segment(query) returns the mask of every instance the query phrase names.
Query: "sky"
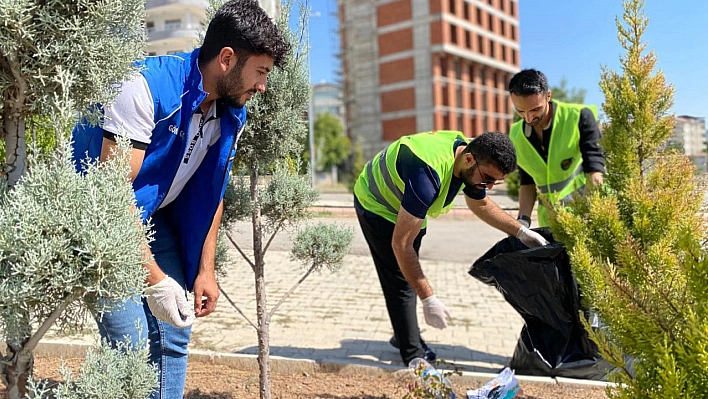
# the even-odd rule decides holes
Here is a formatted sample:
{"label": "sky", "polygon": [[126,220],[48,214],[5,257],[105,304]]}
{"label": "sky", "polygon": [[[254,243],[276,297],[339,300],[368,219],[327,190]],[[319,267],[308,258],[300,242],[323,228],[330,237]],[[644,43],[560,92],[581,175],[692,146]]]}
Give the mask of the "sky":
{"label": "sky", "polygon": [[[621,73],[619,57],[625,53],[618,40],[615,19],[623,12],[621,0],[597,0],[589,1],[567,0],[519,0],[521,68],[536,68],[545,73],[551,86],[556,85],[565,77],[569,88],[587,89],[585,103],[601,106],[605,98],[598,85],[603,66]],[[703,75],[708,68],[708,31],[706,24],[708,1],[696,0],[647,0],[644,11],[649,23],[643,39],[658,57],[657,65],[664,73],[668,82],[675,86],[674,107],[670,110],[678,115],[708,116],[708,79]],[[309,0],[314,15],[310,18],[311,56],[311,74],[313,83],[336,81],[339,62],[335,55],[340,51],[339,44],[336,0]]]}

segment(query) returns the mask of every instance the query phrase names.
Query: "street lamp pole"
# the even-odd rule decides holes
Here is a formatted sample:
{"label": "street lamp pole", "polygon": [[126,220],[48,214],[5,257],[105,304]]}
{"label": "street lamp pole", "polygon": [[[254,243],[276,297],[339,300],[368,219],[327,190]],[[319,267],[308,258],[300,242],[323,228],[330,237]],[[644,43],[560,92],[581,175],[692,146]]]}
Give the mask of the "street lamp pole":
{"label": "street lamp pole", "polygon": [[316,166],[315,151],[314,128],[314,120],[315,116],[314,103],[314,97],[312,80],[311,61],[310,30],[310,23],[313,17],[318,17],[322,14],[318,12],[313,12],[308,19],[307,32],[307,51],[308,69],[310,84],[310,93],[308,115],[308,119],[309,127],[308,136],[310,160],[310,178],[311,188],[315,189],[316,181]]}
{"label": "street lamp pole", "polygon": [[[310,97],[308,114],[309,132],[308,132],[310,160],[310,175],[311,188],[315,188],[316,179],[315,176],[316,171],[315,168],[315,157],[314,134],[314,120],[315,116],[314,113],[313,96],[314,98],[312,84],[310,79]],[[308,37],[308,45],[309,43],[309,35]],[[308,54],[308,62],[309,60],[309,52]],[[311,77],[311,71],[310,74]]]}

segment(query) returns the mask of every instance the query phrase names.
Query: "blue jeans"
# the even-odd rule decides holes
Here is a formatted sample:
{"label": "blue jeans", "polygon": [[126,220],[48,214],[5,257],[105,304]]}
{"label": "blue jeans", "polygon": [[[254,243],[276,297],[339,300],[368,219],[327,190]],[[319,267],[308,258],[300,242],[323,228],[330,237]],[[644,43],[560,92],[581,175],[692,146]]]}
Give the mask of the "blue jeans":
{"label": "blue jeans", "polygon": [[[192,328],[178,328],[157,319],[152,315],[145,300],[136,296],[125,303],[125,307],[117,306],[116,310],[104,314],[98,324],[101,337],[114,345],[119,341],[126,341],[126,336],[132,347],[137,347],[139,342],[148,342],[149,360],[156,365],[159,372],[159,390],[153,392],[150,399],[172,399],[183,398],[187,364],[187,350]],[[185,282],[182,264],[175,238],[170,229],[168,224],[158,211],[152,220],[155,240],[149,244],[157,263],[163,272],[185,287]],[[141,332],[136,327],[136,322],[141,326]]]}

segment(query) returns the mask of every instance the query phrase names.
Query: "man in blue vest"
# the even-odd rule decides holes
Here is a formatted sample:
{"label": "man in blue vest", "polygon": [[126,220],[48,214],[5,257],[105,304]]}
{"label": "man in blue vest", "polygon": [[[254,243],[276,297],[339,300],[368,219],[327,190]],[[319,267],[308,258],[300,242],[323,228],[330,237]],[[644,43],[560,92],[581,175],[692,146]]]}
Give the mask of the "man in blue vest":
{"label": "man in blue vest", "polygon": [[[128,337],[133,344],[149,341],[150,360],[158,367],[160,387],[153,398],[182,398],[186,374],[188,344],[194,317],[203,317],[214,311],[219,294],[214,271],[216,240],[223,209],[222,201],[237,143],[246,121],[246,103],[256,92],[265,92],[268,74],[275,66],[283,68],[290,47],[277,27],[255,0],[231,0],[219,9],[208,27],[202,47],[191,52],[147,58],[140,63],[140,74],[122,84],[116,102],[103,108],[105,117],[103,126],[77,125],[73,133],[75,160],[87,156],[104,161],[116,148],[116,136],[126,136],[132,144],[131,174],[137,205],[142,208],[144,221],[151,219],[155,238],[148,249],[152,258],[144,264],[148,271],[147,288],[142,303],[128,301],[126,305],[98,317],[101,336],[113,343]],[[189,303],[186,296],[188,290],[194,291],[194,303]]]}
{"label": "man in blue vest", "polygon": [[572,200],[573,196],[584,193],[586,182],[594,186],[603,185],[604,155],[599,143],[601,134],[596,121],[597,111],[595,106],[565,103],[552,99],[546,76],[538,70],[526,69],[513,76],[509,83],[510,96],[516,110],[522,119],[512,125],[509,135],[516,149],[520,180],[518,220],[529,227],[531,223],[531,215],[537,198],[539,202],[537,213],[539,227],[548,226],[549,216],[545,204],[562,205]]}

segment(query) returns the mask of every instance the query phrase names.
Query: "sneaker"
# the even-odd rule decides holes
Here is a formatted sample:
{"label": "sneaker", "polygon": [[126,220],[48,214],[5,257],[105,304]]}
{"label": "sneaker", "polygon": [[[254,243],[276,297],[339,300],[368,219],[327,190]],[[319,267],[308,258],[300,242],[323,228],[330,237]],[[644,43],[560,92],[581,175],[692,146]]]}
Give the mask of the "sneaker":
{"label": "sneaker", "polygon": [[[425,352],[424,359],[429,362],[433,362],[436,360],[437,356],[435,352],[428,346],[422,338],[420,340],[421,345]],[[396,335],[392,336],[389,342],[394,348],[399,349],[400,349],[396,338],[395,336]]]}

